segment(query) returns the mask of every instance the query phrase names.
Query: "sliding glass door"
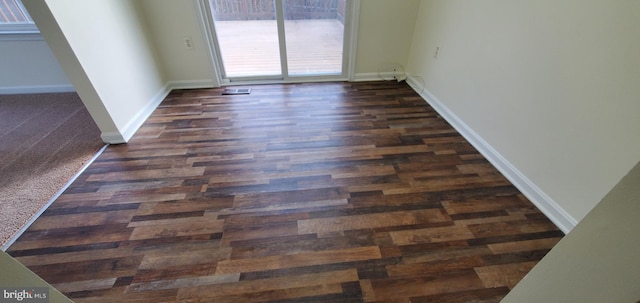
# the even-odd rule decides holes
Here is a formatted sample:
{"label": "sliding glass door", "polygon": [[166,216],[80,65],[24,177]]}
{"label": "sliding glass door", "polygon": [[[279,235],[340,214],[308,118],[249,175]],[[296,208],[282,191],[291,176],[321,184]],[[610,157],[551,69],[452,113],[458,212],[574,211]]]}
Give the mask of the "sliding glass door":
{"label": "sliding glass door", "polygon": [[253,80],[290,80],[301,77],[346,78],[346,36],[348,17],[348,0],[209,0],[214,31],[214,46],[217,51],[217,61],[223,81],[227,82]]}
{"label": "sliding glass door", "polygon": [[250,77],[273,78],[280,78],[282,74],[280,52],[279,35],[275,5],[275,0],[250,1],[224,0],[210,0],[211,5],[215,31],[217,39],[217,45],[223,69],[223,78],[243,78]]}
{"label": "sliding glass door", "polygon": [[346,1],[332,0],[324,1],[284,0],[284,23],[288,72],[290,76],[297,76],[331,74],[342,74],[343,61],[345,21]]}

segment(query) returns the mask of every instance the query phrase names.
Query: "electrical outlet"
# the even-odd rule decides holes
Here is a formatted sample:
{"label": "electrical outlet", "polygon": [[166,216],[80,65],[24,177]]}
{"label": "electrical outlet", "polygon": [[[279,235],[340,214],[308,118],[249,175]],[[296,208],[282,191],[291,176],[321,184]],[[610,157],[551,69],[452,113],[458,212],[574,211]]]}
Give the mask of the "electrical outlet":
{"label": "electrical outlet", "polygon": [[190,50],[194,49],[193,48],[193,43],[191,37],[187,36],[185,36],[184,39],[184,43],[185,49]]}

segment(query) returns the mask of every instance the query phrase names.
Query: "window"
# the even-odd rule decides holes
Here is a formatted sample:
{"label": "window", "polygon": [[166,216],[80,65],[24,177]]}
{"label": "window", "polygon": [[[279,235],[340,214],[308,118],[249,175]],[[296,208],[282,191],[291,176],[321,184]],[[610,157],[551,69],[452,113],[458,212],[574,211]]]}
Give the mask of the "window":
{"label": "window", "polygon": [[20,0],[0,0],[0,34],[31,34],[38,33],[38,30],[33,21],[22,4]]}

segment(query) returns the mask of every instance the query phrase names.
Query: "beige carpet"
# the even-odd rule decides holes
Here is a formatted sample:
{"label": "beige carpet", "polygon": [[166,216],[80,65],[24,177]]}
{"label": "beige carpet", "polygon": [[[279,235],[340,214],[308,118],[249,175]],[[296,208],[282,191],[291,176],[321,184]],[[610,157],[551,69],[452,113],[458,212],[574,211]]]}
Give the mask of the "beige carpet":
{"label": "beige carpet", "polygon": [[0,95],[0,247],[4,246],[63,187],[104,144],[100,138],[100,132],[76,93]]}

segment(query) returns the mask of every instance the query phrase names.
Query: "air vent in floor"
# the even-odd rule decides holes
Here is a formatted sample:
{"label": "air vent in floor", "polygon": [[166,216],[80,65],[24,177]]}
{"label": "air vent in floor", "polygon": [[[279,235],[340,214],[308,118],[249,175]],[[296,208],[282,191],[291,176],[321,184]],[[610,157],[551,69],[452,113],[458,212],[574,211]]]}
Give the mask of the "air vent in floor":
{"label": "air vent in floor", "polygon": [[225,89],[222,94],[223,95],[242,95],[249,94],[251,93],[251,89],[245,88],[241,88],[237,89],[233,88],[234,89]]}

